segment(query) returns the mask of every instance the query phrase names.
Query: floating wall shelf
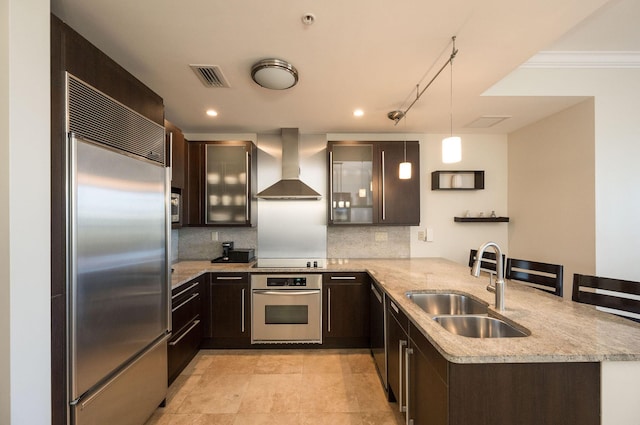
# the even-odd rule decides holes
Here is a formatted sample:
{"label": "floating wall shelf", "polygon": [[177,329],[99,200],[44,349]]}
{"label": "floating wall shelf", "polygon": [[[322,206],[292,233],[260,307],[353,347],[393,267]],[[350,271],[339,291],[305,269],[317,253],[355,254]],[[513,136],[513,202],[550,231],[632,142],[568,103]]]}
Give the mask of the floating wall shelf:
{"label": "floating wall shelf", "polygon": [[480,190],[484,189],[484,171],[480,170],[455,170],[451,171],[447,170],[440,170],[431,172],[431,190]]}
{"label": "floating wall shelf", "polygon": [[509,217],[454,217],[454,222],[483,223],[490,223],[505,222],[509,222]]}

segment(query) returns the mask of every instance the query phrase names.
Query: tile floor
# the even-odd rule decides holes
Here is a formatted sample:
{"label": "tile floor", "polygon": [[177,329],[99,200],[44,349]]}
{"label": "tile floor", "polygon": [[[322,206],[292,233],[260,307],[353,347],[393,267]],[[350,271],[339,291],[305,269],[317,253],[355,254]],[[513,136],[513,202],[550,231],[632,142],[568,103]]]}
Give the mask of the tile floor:
{"label": "tile floor", "polygon": [[397,412],[397,404],[387,402],[369,350],[202,350],[169,388],[166,407],[158,409],[145,425],[371,425],[400,425],[404,422]]}

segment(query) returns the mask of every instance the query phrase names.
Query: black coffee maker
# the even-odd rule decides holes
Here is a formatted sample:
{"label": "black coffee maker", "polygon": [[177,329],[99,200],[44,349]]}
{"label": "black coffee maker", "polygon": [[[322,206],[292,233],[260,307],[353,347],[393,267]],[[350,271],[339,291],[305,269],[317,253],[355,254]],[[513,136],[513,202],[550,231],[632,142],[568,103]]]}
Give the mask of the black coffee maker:
{"label": "black coffee maker", "polygon": [[212,263],[225,262],[229,262],[230,260],[229,256],[231,251],[234,249],[234,242],[232,241],[225,241],[227,242],[222,242],[222,256],[211,260]]}

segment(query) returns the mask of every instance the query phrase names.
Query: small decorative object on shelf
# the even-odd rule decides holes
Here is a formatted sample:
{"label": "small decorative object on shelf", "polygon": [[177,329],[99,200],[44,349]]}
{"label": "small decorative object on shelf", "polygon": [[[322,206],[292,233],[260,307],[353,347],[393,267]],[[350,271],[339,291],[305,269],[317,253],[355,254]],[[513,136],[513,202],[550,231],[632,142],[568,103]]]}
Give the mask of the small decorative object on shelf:
{"label": "small decorative object on shelf", "polygon": [[497,217],[495,211],[496,210],[492,210],[490,217],[495,218]]}

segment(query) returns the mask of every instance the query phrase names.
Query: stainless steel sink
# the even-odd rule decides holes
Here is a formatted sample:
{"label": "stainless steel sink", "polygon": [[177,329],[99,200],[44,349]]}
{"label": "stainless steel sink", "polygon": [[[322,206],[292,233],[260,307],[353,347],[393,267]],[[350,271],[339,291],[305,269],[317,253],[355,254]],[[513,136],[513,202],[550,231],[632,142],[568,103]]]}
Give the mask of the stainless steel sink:
{"label": "stainless steel sink", "polygon": [[413,292],[407,292],[406,296],[424,311],[431,315],[451,315],[474,314],[486,314],[488,310],[488,305],[463,294],[453,293],[435,293]]}
{"label": "stainless steel sink", "polygon": [[475,338],[496,338],[525,337],[531,334],[519,329],[502,320],[493,317],[482,315],[444,315],[434,317],[434,320],[451,333],[458,335]]}

